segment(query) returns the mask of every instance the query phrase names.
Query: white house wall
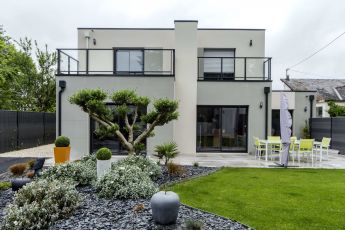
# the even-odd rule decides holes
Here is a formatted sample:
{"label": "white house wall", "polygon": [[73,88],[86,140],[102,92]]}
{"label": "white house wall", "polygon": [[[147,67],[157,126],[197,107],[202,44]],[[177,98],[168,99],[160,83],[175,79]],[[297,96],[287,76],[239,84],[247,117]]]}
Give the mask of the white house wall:
{"label": "white house wall", "polygon": [[[65,90],[62,95],[62,135],[68,136],[71,140],[72,153],[71,154],[74,159],[78,158],[89,153],[90,149],[90,123],[89,116],[78,107],[78,106],[70,104],[68,100],[74,93],[82,89],[95,89],[100,88],[109,93],[123,89],[132,89],[136,90],[138,94],[147,96],[152,100],[165,97],[172,99],[174,98],[174,77],[152,77],[144,78],[128,77],[124,78],[110,77],[101,77],[59,77],[58,80],[65,80],[67,84]],[[165,125],[164,127],[157,127],[155,130],[155,136],[148,139],[147,142],[147,149],[149,154],[153,153],[154,146],[161,143],[173,140],[173,123]],[[152,107],[152,102],[148,109],[149,111]]]}
{"label": "white house wall", "polygon": [[[248,152],[253,153],[254,149],[253,136],[258,137],[261,139],[265,139],[265,100],[264,87],[271,87],[271,82],[255,82],[244,84],[241,82],[208,82],[198,81],[198,90],[197,105],[239,105],[248,106]],[[268,94],[268,135],[271,129],[271,96]],[[260,103],[263,103],[263,107],[260,109]]]}
{"label": "white house wall", "polygon": [[277,92],[273,91],[272,94],[272,110],[280,110],[280,98],[282,93],[283,93],[287,96],[288,102],[288,109],[290,110],[294,110],[295,108],[295,92],[286,92],[288,91],[280,92],[281,91]]}
{"label": "white house wall", "polygon": [[[235,57],[265,57],[265,30],[213,29],[197,29],[197,21],[175,21],[175,28],[167,29],[98,29],[84,28],[78,29],[78,48],[86,48],[85,33],[89,34],[89,49],[134,48],[152,48],[175,49],[175,77],[115,76],[101,77],[97,76],[75,77],[64,77],[58,76],[57,80],[64,80],[68,83],[62,99],[62,134],[71,137],[72,143],[72,155],[78,156],[89,153],[89,117],[75,106],[68,103],[67,98],[77,91],[84,88],[100,88],[110,91],[121,89],[134,88],[141,94],[151,98],[160,97],[166,97],[179,100],[180,104],[179,110],[180,114],[179,119],[166,127],[160,128],[156,131],[156,136],[148,141],[148,152],[151,153],[154,145],[173,139],[177,142],[180,152],[186,154],[196,154],[196,111],[197,105],[249,105],[249,120],[248,147],[251,151],[253,135],[264,138],[264,108],[259,108],[260,102],[265,102],[263,88],[266,86],[271,87],[271,82],[256,82],[246,81],[216,82],[198,81],[198,56],[202,56],[202,50],[206,48],[235,48]],[[90,51],[89,56],[89,71],[96,71],[106,70],[112,73],[114,66],[114,55],[113,50],[103,51]],[[252,61],[247,59],[248,74],[263,74],[262,61]],[[79,70],[85,70],[86,63],[85,59],[86,51],[82,50],[77,53],[80,63]],[[235,61],[236,79],[244,74],[242,62]],[[271,97],[269,96],[269,131],[271,122]],[[162,65],[167,66],[164,60]],[[252,46],[249,45],[252,39]]]}

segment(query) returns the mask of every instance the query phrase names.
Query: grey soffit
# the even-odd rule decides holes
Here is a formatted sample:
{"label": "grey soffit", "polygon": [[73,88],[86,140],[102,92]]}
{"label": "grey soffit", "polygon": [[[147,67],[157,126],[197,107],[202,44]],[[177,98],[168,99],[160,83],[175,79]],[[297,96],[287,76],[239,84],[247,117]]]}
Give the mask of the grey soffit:
{"label": "grey soffit", "polygon": [[288,79],[290,80],[285,79],[281,79],[281,81],[291,89],[291,91],[317,91],[316,96],[317,101],[323,101],[321,100],[327,101],[332,100],[339,101],[344,100],[345,96],[345,79]]}

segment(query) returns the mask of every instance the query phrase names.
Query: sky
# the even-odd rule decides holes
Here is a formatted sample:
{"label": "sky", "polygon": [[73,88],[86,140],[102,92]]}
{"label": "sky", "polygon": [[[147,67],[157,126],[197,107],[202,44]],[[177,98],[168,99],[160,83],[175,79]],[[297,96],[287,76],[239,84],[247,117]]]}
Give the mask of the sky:
{"label": "sky", "polygon": [[[128,0],[124,1],[110,0],[10,0],[0,0],[0,24],[9,36],[15,39],[23,37],[28,37],[38,41],[42,45],[47,44],[52,51],[58,48],[77,48],[77,27],[167,27],[172,28],[175,20],[198,20],[198,27],[235,28],[266,28],[266,57],[272,57],[272,67],[273,89],[283,89],[283,84],[278,80],[285,77],[285,70],[316,51],[331,41],[345,31],[345,0],[292,0],[288,1],[278,0],[207,0]],[[345,78],[345,34],[328,47],[307,61],[293,68],[297,71],[290,71],[290,78]]]}

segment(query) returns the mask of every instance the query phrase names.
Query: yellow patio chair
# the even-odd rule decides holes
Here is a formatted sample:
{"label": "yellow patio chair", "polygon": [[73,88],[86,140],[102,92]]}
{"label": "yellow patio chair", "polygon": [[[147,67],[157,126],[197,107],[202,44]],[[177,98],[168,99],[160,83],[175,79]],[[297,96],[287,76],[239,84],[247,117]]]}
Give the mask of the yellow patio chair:
{"label": "yellow patio chair", "polygon": [[268,136],[268,141],[277,141],[280,143],[278,144],[269,144],[269,147],[271,158],[272,161],[273,159],[274,154],[277,154],[279,157],[279,162],[281,158],[281,154],[282,148],[281,140],[280,136]]}
{"label": "yellow patio chair", "polygon": [[296,143],[297,141],[297,137],[290,137],[290,144],[289,151],[291,155],[293,162],[293,164],[296,156],[297,158],[298,144]]}
{"label": "yellow patio chair", "polygon": [[255,155],[255,160],[258,155],[259,160],[261,160],[263,150],[264,151],[266,151],[265,144],[260,143],[259,138],[255,137],[254,138]]}
{"label": "yellow patio chair", "polygon": [[323,137],[321,144],[320,160],[320,161],[322,160],[323,152],[325,151],[327,155],[327,159],[328,161],[329,153],[329,149],[331,141],[331,138],[329,138]]}
{"label": "yellow patio chair", "polygon": [[299,144],[298,155],[298,162],[300,165],[300,158],[302,153],[304,158],[304,154],[309,154],[311,157],[312,163],[313,165],[313,161],[314,145],[314,139],[301,139]]}

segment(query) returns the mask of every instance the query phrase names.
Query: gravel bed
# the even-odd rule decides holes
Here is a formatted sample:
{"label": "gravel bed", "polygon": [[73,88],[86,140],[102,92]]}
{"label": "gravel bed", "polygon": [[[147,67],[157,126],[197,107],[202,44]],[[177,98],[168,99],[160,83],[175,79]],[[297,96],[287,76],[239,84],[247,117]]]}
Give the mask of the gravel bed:
{"label": "gravel bed", "polygon": [[4,209],[8,203],[12,202],[12,201],[14,193],[11,189],[6,189],[8,190],[0,190],[0,226],[2,225],[2,221],[4,214],[5,216]]}
{"label": "gravel bed", "polygon": [[0,176],[0,181],[9,181],[14,178],[16,178],[12,176],[10,172],[4,172],[6,173],[1,173]]}
{"label": "gravel bed", "polygon": [[[237,222],[209,213],[183,205],[181,205],[177,222],[173,225],[167,226],[162,226],[155,224],[153,220],[149,202],[149,199],[127,200],[111,200],[100,198],[96,195],[92,189],[88,187],[85,187],[78,190],[83,193],[84,200],[79,208],[75,212],[73,216],[66,220],[61,220],[49,229],[51,230],[66,229],[86,230],[103,229],[125,230],[136,229],[144,230],[145,229],[150,230],[165,229],[163,230],[183,229],[185,219],[191,219],[198,220],[204,223],[204,227],[208,230],[221,229],[249,229],[249,228]],[[143,204],[144,208],[140,213],[134,213],[133,208],[139,204]]]}
{"label": "gravel bed", "polygon": [[[83,198],[81,205],[76,210],[71,217],[57,221],[54,225],[50,227],[50,230],[67,229],[93,230],[104,229],[129,230],[129,229],[152,230],[162,229],[167,230],[175,229],[179,230],[183,229],[184,223],[187,219],[197,220],[203,222],[205,229],[209,230],[220,229],[251,229],[246,226],[234,221],[197,209],[181,204],[178,217],[176,224],[168,226],[161,226],[154,223],[152,216],[149,199],[125,200],[116,200],[99,198],[92,187],[88,186],[84,187],[77,187]],[[204,167],[182,166],[184,173],[180,176],[169,176],[166,167],[162,166],[163,175],[154,182],[159,185],[177,182],[190,178],[208,174],[218,170],[218,168]],[[14,192],[10,190],[0,191],[0,227],[1,225],[1,220],[4,214],[3,210],[7,203],[11,202],[13,197]],[[144,205],[144,209],[137,213],[133,211],[133,207],[140,204]],[[9,178],[7,173],[2,179]]]}
{"label": "gravel bed", "polygon": [[198,176],[206,175],[213,172],[217,171],[220,168],[212,167],[202,167],[186,166],[182,166],[183,168],[184,173],[182,175],[178,176],[179,175],[171,176],[169,174],[166,166],[161,166],[162,168],[162,175],[159,179],[155,180],[155,184],[156,182],[159,186],[160,185],[168,183],[173,183],[185,180],[189,178],[195,177]]}

